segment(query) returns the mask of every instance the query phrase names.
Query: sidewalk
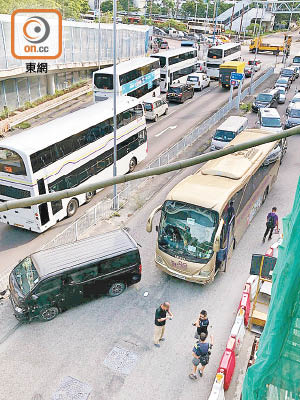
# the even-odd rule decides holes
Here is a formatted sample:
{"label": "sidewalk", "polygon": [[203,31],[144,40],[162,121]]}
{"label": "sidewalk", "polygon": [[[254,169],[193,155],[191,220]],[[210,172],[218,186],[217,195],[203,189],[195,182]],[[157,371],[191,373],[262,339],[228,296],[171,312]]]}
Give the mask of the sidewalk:
{"label": "sidewalk", "polygon": [[92,90],[92,84],[90,83],[63,95],[51,100],[49,100],[35,107],[28,109],[24,111],[13,111],[16,115],[10,117],[4,120],[0,121],[0,137],[5,137],[10,135],[9,129],[40,114],[55,108],[62,104],[74,99],[87,93]]}

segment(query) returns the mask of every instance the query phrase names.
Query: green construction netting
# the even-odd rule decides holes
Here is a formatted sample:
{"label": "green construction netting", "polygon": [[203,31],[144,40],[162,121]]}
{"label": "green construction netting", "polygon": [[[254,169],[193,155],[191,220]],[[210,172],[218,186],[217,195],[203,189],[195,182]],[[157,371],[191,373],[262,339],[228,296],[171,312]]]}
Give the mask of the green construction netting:
{"label": "green construction netting", "polygon": [[279,249],[279,255],[273,275],[273,280],[270,305],[266,324],[260,339],[259,347],[255,364],[248,369],[244,381],[242,395],[243,400],[300,400],[300,394],[300,179],[299,179],[292,212],[283,219],[283,231],[284,237],[283,242]]}

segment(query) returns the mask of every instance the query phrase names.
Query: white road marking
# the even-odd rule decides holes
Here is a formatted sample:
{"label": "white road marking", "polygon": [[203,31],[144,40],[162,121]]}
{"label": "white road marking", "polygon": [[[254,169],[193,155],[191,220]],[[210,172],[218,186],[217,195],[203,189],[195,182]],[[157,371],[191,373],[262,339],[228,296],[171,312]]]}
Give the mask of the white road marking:
{"label": "white road marking", "polygon": [[168,130],[171,129],[172,130],[178,127],[177,126],[177,125],[173,126],[168,127],[159,133],[154,136],[157,137],[158,137]]}

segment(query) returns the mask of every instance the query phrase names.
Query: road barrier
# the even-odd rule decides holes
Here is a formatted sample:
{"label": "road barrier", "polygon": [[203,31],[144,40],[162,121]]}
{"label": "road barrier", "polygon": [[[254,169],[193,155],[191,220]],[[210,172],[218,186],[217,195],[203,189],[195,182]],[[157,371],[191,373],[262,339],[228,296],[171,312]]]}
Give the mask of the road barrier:
{"label": "road barrier", "polygon": [[[90,227],[102,220],[109,218],[115,211],[112,206],[117,203],[120,209],[126,204],[132,195],[133,191],[150,178],[145,178],[128,182],[124,186],[123,190],[118,193],[116,198],[112,198],[103,200],[90,209],[83,215],[47,244],[41,248],[46,249],[60,245],[66,244],[80,239]],[[218,122],[228,114],[228,112],[237,107],[238,98],[236,97],[230,102],[228,102],[216,112],[200,124],[174,145],[162,153],[146,167],[150,169],[155,167],[166,165],[178,157],[178,155],[191,145]],[[263,75],[253,82],[252,86],[253,90],[264,81],[270,77],[274,72],[274,68],[269,68]],[[4,290],[8,284],[8,276],[13,267],[8,267],[0,277],[0,289]],[[249,86],[241,94],[242,101],[250,92]]]}
{"label": "road barrier", "polygon": [[208,400],[225,400],[224,387],[224,374],[222,373],[217,373],[216,376],[212,389],[211,393]]}
{"label": "road barrier", "polygon": [[236,319],[231,331],[231,335],[230,336],[236,339],[235,354],[238,355],[240,351],[245,333],[245,327],[244,323],[245,315],[245,310],[244,310],[240,308],[236,317]]}
{"label": "road barrier", "polygon": [[[239,310],[240,308],[243,309],[245,311],[244,314],[244,325],[247,326],[248,324],[249,316],[250,312],[250,285],[246,284],[247,289],[243,291],[241,300],[239,306]],[[247,291],[248,289],[249,291]]]}
{"label": "road barrier", "polygon": [[[129,199],[135,189],[149,178],[146,178],[126,183],[124,189],[117,194],[116,198],[109,199],[101,201],[95,206],[90,209],[81,217],[72,224],[43,248],[50,248],[55,246],[72,242],[81,238],[88,228],[94,225],[101,220],[106,219],[114,213],[113,208],[113,204],[118,204],[120,209]],[[236,97],[230,102],[228,102],[210,117],[194,129],[174,145],[162,153],[153,161],[146,168],[152,168],[169,164],[173,160],[188,147],[190,146],[214,125],[227,115],[229,111],[237,107],[238,98]],[[254,89],[274,73],[274,68],[269,68],[263,75],[253,82],[252,86]],[[249,87],[242,92],[241,97],[242,100],[251,92]]]}
{"label": "road barrier", "polygon": [[234,351],[227,349],[224,352],[220,362],[219,368],[218,368],[217,372],[220,373],[224,374],[224,391],[228,390],[234,372],[235,366],[235,355]]}

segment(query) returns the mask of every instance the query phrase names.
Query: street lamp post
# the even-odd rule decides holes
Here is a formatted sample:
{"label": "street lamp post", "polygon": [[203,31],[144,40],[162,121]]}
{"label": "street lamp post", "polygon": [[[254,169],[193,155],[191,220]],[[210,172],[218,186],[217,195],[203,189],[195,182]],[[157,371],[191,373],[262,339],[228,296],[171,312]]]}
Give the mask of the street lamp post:
{"label": "street lamp post", "polygon": [[[117,39],[116,24],[117,4],[117,0],[113,0],[113,89],[114,87],[113,94],[113,122],[114,144],[114,149],[113,153],[114,157],[113,168],[113,176],[116,177],[117,175],[117,164],[116,166],[117,158],[117,132],[116,134],[117,126],[117,96],[116,87],[117,89],[116,69],[117,55],[116,57],[117,47]],[[113,209],[116,210],[118,209],[117,188],[117,184],[113,184]]]}
{"label": "street lamp post", "polygon": [[264,14],[265,9],[263,4],[263,7],[260,20],[259,29],[257,38],[256,43],[255,54],[252,67],[253,70],[251,74],[250,89],[250,94],[254,94],[253,93],[252,85],[254,72],[256,59],[257,57],[259,41],[261,29],[262,21]]}
{"label": "street lamp post", "polygon": [[101,8],[101,0],[98,0],[98,67],[100,70],[100,66],[101,50],[101,28],[100,24]]}

